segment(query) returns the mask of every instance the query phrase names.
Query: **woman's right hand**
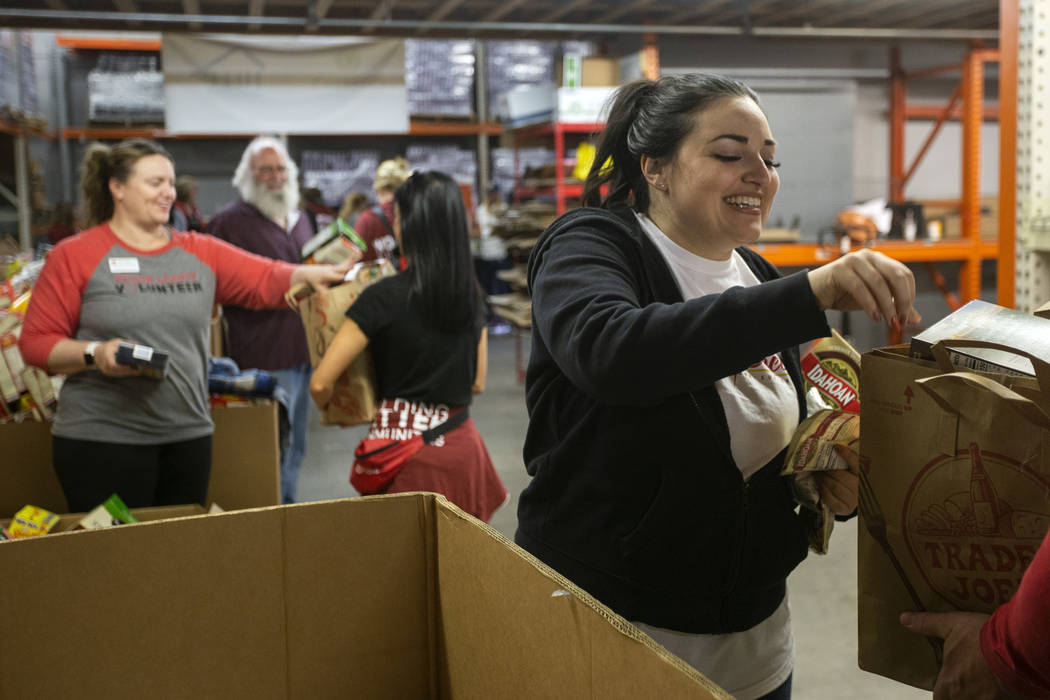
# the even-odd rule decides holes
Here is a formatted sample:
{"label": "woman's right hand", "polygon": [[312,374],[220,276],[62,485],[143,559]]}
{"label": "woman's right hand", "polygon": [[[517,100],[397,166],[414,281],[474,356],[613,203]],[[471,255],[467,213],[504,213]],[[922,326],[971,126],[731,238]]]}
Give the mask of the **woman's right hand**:
{"label": "woman's right hand", "polygon": [[904,264],[894,260],[883,254],[869,249],[862,249],[847,254],[808,273],[810,283],[821,309],[850,310],[864,310],[875,322],[884,321],[890,325],[895,317],[902,325],[920,321],[921,317],[913,307],[915,296],[915,282],[913,274]]}
{"label": "woman's right hand", "polygon": [[311,396],[318,408],[322,411],[326,409],[331,399],[333,392],[333,386],[311,380],[309,387]]}
{"label": "woman's right hand", "polygon": [[140,369],[117,363],[116,358],[117,349],[121,342],[131,342],[121,338],[113,338],[98,345],[94,351],[95,365],[102,374],[112,377],[119,377],[136,376],[141,374]]}

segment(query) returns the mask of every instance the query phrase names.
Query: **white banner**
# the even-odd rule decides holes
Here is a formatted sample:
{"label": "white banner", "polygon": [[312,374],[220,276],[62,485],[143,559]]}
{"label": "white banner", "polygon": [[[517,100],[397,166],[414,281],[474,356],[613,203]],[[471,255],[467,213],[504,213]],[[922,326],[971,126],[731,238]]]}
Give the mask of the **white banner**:
{"label": "white banner", "polygon": [[234,35],[203,35],[163,34],[162,53],[166,103],[165,122],[167,131],[175,133],[243,134],[260,133],[316,134],[405,133],[409,128],[403,40],[305,37],[249,37]]}

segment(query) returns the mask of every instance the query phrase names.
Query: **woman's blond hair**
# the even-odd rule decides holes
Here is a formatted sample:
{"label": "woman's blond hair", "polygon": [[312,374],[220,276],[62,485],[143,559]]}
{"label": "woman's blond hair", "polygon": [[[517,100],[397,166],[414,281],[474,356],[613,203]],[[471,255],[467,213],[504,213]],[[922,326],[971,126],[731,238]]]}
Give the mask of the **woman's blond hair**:
{"label": "woman's blond hair", "polygon": [[401,156],[381,162],[377,168],[376,175],[373,187],[376,191],[387,190],[394,190],[406,181],[412,174],[408,161]]}

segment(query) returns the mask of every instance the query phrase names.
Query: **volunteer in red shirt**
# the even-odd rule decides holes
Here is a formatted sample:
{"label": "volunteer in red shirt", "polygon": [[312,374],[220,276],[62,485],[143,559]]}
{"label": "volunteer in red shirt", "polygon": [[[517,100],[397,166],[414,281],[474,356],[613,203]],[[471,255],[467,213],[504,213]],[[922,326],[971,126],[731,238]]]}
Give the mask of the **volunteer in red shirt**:
{"label": "volunteer in red shirt", "polygon": [[934,700],[970,700],[1022,698],[1050,698],[1050,636],[1046,627],[1050,621],[1050,533],[1048,533],[1025,574],[1015,595],[990,616],[976,613],[903,613],[901,621],[907,629],[922,635],[938,637],[944,640],[944,661],[934,689]]}
{"label": "volunteer in red shirt", "polygon": [[[72,512],[91,510],[115,492],[131,507],[205,502],[211,466],[211,437],[214,428],[208,409],[206,365],[211,308],[217,302],[264,308],[280,307],[288,287],[303,281],[315,286],[340,281],[345,271],[331,266],[296,266],[250,254],[211,236],[176,232],[166,226],[175,196],[173,159],[159,144],[134,138],[111,147],[96,143],[88,148],[82,167],[82,190],[90,229],[60,242],[49,255],[32,294],[19,344],[25,362],[65,376],[53,429],[53,465]],[[166,374],[159,380],[116,362],[117,348],[123,338],[168,353]]]}
{"label": "volunteer in red shirt", "polygon": [[355,229],[368,245],[361,261],[370,261],[382,258],[393,260],[397,246],[393,228],[394,210],[394,191],[410,177],[411,173],[408,161],[401,157],[382,161],[377,168],[373,187],[376,193],[376,204],[360,213],[353,225]]}

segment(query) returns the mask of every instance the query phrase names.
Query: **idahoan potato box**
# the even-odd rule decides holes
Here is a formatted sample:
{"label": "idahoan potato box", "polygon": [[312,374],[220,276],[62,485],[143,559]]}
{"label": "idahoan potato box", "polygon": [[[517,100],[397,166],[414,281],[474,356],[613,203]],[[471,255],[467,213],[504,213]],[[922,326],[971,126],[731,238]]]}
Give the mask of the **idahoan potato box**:
{"label": "idahoan potato box", "polygon": [[261,508],[0,543],[0,571],[6,572],[0,605],[0,698],[126,698],[323,699],[327,698],[481,700],[688,698],[711,700],[730,696],[575,586],[486,526],[434,494],[417,493]]}

